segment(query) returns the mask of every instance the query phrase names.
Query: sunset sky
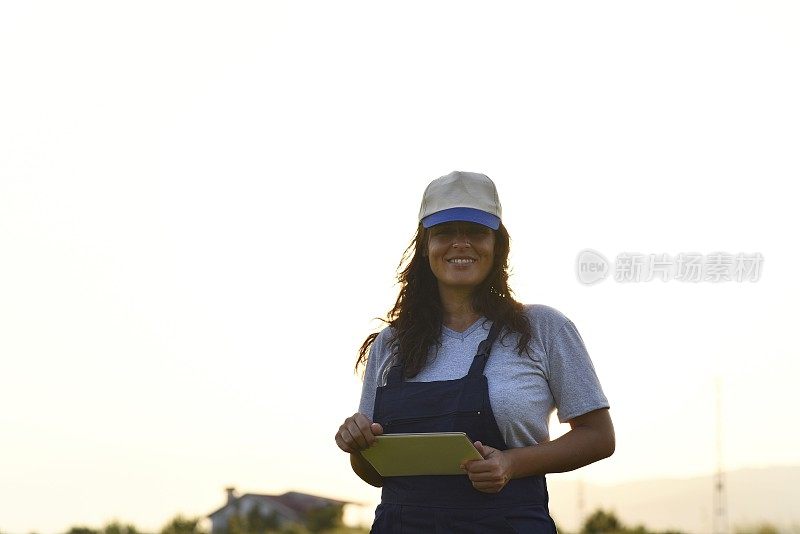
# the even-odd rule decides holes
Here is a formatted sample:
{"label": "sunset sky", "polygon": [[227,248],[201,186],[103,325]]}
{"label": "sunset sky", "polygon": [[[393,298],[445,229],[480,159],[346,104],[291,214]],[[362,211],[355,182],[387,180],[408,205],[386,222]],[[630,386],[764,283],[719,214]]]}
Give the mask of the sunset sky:
{"label": "sunset sky", "polygon": [[[298,490],[367,504],[365,521],[380,492],[360,482],[332,440],[338,425],[357,408],[361,385],[352,368],[360,345],[394,303],[396,267],[415,230],[421,194],[429,181],[456,169],[484,173],[496,181],[512,243],[512,286],[520,302],[548,304],[574,321],[587,346],[610,404],[618,441],[614,457],[576,472],[554,476],[607,484],[653,477],[703,475],[716,469],[715,382],[721,384],[723,461],[726,469],[800,463],[800,429],[795,425],[800,353],[795,336],[800,296],[797,201],[800,135],[800,7],[794,2],[407,2],[395,4],[368,2],[16,2],[0,5],[0,483],[0,532],[54,534],[79,524],[97,527],[114,518],[156,531],[175,514],[205,515],[223,504],[225,485],[260,494]],[[762,254],[763,264],[757,282],[605,282],[585,286],[576,277],[576,257],[589,247],[612,261],[620,254]],[[569,428],[552,420],[553,438]]]}

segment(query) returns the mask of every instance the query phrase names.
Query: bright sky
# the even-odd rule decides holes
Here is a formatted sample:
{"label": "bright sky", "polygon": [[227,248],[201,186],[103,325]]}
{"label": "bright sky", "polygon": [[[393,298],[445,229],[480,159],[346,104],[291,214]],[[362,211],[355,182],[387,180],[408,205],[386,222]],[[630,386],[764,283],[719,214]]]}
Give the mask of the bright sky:
{"label": "bright sky", "polygon": [[[715,467],[714,383],[722,383],[724,464],[730,468],[800,462],[800,430],[792,424],[800,366],[794,334],[799,293],[796,209],[800,112],[800,6],[791,2],[579,2],[575,3],[377,2],[78,2],[19,2],[0,6],[0,521],[2,532],[51,534],[79,523],[97,527],[114,517],[155,531],[176,513],[207,514],[223,503],[225,486],[263,493],[297,490],[373,504],[379,492],[361,483],[332,439],[338,425],[357,408],[361,381],[351,372],[358,346],[394,302],[396,265],[413,234],[422,191],[429,181],[456,169],[487,173],[498,186],[512,242],[513,287],[521,302],[553,305],[574,321],[584,338],[612,407],[618,446],[613,458],[565,476],[605,483],[710,473]],[[618,253],[762,253],[764,261],[758,282],[699,283],[661,282],[580,284],[575,275],[575,257],[589,247],[613,260]],[[567,430],[554,422],[553,436]]]}

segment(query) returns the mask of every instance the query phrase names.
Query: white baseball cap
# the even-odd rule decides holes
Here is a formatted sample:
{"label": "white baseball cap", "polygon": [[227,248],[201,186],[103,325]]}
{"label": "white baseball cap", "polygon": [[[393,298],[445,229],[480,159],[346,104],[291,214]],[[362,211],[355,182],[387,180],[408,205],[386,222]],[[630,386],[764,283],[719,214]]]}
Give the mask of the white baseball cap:
{"label": "white baseball cap", "polygon": [[452,221],[464,221],[478,223],[497,231],[500,225],[502,210],[495,184],[484,174],[468,172],[454,171],[431,182],[427,187],[424,193],[419,214],[419,220],[425,229],[434,225]]}

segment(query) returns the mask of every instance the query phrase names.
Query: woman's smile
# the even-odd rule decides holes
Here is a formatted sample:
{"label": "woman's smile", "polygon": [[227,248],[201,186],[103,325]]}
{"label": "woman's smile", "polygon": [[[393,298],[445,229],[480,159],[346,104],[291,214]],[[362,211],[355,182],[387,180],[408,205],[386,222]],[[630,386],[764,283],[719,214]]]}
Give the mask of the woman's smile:
{"label": "woman's smile", "polygon": [[456,221],[436,225],[430,228],[427,248],[431,269],[440,286],[449,286],[463,288],[474,288],[484,281],[492,269],[494,258],[495,234],[493,230],[483,225],[469,222]]}
{"label": "woman's smile", "polygon": [[467,266],[473,264],[477,261],[475,258],[467,257],[456,257],[445,260],[450,264],[462,266]]}

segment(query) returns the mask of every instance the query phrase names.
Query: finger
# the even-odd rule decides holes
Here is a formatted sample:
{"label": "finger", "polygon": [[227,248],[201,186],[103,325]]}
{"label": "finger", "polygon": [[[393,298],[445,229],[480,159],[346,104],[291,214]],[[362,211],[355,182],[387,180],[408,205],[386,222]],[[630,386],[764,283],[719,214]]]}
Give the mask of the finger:
{"label": "finger", "polygon": [[378,435],[382,435],[384,431],[383,430],[383,426],[378,423],[372,423],[371,426],[372,433],[377,436]]}
{"label": "finger", "polygon": [[486,480],[476,480],[471,482],[474,487],[483,491],[496,492],[503,488],[505,484],[501,480],[496,477],[491,477]]}
{"label": "finger", "polygon": [[495,466],[492,462],[484,460],[470,460],[465,466],[466,470],[470,473],[476,473],[491,472]]}
{"label": "finger", "polygon": [[467,460],[463,465],[465,470],[471,473],[482,473],[488,471],[494,471],[496,462],[492,460]]}
{"label": "finger", "polygon": [[364,449],[374,442],[374,437],[371,428],[372,422],[363,414],[357,413],[346,419],[337,432],[335,440],[341,449],[347,452],[356,452]]}
{"label": "finger", "polygon": [[345,452],[350,453],[356,452],[356,450],[347,444],[342,437],[341,432],[342,431],[338,431],[335,437],[335,441],[337,445],[341,450]]}
{"label": "finger", "polygon": [[349,446],[353,447],[357,450],[362,450],[368,447],[368,442],[366,437],[361,432],[358,426],[354,422],[350,422],[347,424],[342,426],[340,430],[340,434],[345,443]]}
{"label": "finger", "polygon": [[359,432],[364,438],[367,447],[375,443],[375,433],[372,428],[376,426],[382,430],[379,424],[374,423],[363,414],[357,413],[351,418],[357,426]]}
{"label": "finger", "polygon": [[[353,415],[350,419],[353,423],[349,427],[352,434],[355,435],[357,433],[363,436],[365,448],[375,444],[375,433],[373,427],[377,425],[371,421],[367,416],[361,413],[358,413]],[[380,425],[376,426],[382,430],[383,430]],[[356,428],[352,428],[354,424]]]}
{"label": "finger", "polygon": [[474,444],[476,448],[481,455],[485,459],[489,457],[493,453],[497,451],[497,449],[483,444],[479,441],[475,441]]}
{"label": "finger", "polygon": [[463,462],[462,462],[460,466],[461,468],[468,472],[472,472],[476,469],[475,465],[477,462],[481,462],[483,460],[468,460]]}
{"label": "finger", "polygon": [[468,476],[471,481],[481,483],[492,481],[498,481],[499,478],[496,473],[489,471],[485,472],[469,472]]}
{"label": "finger", "polygon": [[371,427],[371,421],[364,414],[356,413],[345,421],[345,425],[357,441],[362,448],[368,447],[374,441],[374,437],[370,427]]}

